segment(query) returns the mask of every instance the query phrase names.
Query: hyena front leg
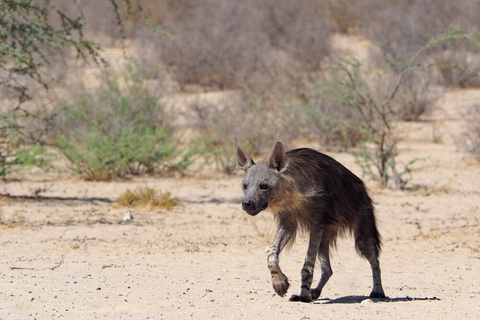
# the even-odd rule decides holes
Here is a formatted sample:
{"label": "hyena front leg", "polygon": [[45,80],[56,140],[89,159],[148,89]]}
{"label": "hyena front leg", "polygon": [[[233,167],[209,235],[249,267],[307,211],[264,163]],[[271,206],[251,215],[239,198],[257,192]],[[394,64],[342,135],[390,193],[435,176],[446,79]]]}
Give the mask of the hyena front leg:
{"label": "hyena front leg", "polygon": [[312,281],[316,257],[318,252],[322,237],[322,229],[318,230],[317,228],[312,228],[310,232],[310,238],[304,265],[301,272],[301,282],[300,295],[291,295],[290,301],[312,302],[312,298],[310,294],[310,289]]}
{"label": "hyena front leg", "polygon": [[279,255],[282,250],[286,244],[291,238],[293,233],[280,226],[278,229],[276,238],[272,247],[272,252],[269,254],[267,259],[268,263],[268,267],[270,271],[272,280],[272,284],[275,291],[278,295],[283,297],[286,293],[289,287],[288,279],[285,274],[281,271],[279,264]]}

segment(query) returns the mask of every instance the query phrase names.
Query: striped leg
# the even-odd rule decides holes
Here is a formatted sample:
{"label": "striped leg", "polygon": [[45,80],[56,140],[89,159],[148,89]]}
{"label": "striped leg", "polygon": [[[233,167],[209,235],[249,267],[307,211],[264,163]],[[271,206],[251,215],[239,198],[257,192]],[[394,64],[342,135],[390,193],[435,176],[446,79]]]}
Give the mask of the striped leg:
{"label": "striped leg", "polygon": [[322,237],[322,231],[317,229],[312,229],[310,232],[310,238],[304,265],[301,272],[301,282],[300,295],[291,295],[290,301],[312,302],[312,299],[310,293],[310,289],[313,277],[315,262],[321,241]]}
{"label": "striped leg", "polygon": [[289,287],[288,279],[285,274],[281,271],[279,264],[279,255],[282,250],[286,244],[292,237],[293,233],[288,231],[282,227],[279,227],[276,238],[272,247],[272,252],[268,256],[267,260],[272,279],[272,284],[275,291],[278,295],[283,297],[286,293]]}
{"label": "striped leg", "polygon": [[373,284],[373,288],[371,294],[370,292],[370,297],[375,298],[386,298],[385,294],[383,290],[381,278],[381,272],[378,258],[374,256],[374,258],[370,260],[371,268],[372,268]]}
{"label": "striped leg", "polygon": [[375,225],[370,229],[374,230],[365,234],[365,231],[368,231],[368,228],[363,228],[356,232],[355,237],[356,247],[359,252],[368,260],[371,266],[372,271],[373,283],[373,287],[369,297],[374,298],[384,298],[386,297],[382,286],[380,264],[378,258],[380,250],[380,242],[378,232]]}
{"label": "striped leg", "polygon": [[311,291],[311,296],[313,300],[317,300],[320,295],[323,288],[333,273],[331,268],[329,254],[330,245],[328,240],[324,237],[320,245],[318,255],[321,266],[321,278],[316,288]]}

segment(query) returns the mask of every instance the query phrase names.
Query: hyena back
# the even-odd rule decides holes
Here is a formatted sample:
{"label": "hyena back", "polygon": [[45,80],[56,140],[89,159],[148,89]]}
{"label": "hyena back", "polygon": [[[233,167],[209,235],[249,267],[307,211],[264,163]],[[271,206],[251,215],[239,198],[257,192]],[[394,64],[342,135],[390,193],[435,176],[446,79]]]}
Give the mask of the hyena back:
{"label": "hyena back", "polygon": [[[309,231],[309,243],[304,265],[301,271],[301,286],[299,295],[292,295],[290,300],[308,302],[317,299],[332,273],[329,255],[330,247],[335,244],[337,236],[346,230],[354,235],[357,252],[368,260],[371,266],[373,277],[373,288],[369,297],[378,298],[385,298],[381,280],[381,272],[378,258],[381,248],[380,236],[377,228],[372,201],[362,180],[338,162],[330,157],[308,148],[295,149],[286,152],[282,144],[277,142],[268,161],[256,164],[240,145],[236,144],[237,166],[246,173],[242,183],[245,196],[242,202],[242,209],[252,216],[267,208],[274,213],[277,223],[277,234],[268,258],[268,267],[271,273],[273,288],[278,295],[284,296],[289,288],[288,279],[281,270],[279,264],[279,255],[282,250],[295,237],[298,227]],[[321,278],[316,288],[311,289],[315,261],[318,255],[321,266]]]}

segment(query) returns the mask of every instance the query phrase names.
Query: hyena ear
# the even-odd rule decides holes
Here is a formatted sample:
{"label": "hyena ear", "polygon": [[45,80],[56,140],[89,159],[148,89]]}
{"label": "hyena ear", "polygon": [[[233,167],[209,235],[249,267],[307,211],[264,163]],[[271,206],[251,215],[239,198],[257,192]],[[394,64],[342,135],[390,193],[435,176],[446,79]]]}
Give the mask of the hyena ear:
{"label": "hyena ear", "polygon": [[275,146],[269,159],[269,166],[273,168],[280,172],[282,172],[285,168],[287,164],[287,158],[285,150],[283,145],[281,142],[277,142]]}
{"label": "hyena ear", "polygon": [[246,172],[251,166],[255,164],[254,162],[248,154],[240,145],[237,140],[235,143],[236,157],[237,167]]}

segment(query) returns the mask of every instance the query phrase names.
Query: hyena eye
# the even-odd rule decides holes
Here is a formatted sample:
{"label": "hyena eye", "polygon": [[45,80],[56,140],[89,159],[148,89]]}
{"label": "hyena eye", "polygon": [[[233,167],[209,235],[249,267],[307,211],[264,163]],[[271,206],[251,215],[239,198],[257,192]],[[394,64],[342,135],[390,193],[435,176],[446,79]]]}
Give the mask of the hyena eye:
{"label": "hyena eye", "polygon": [[259,186],[260,189],[264,190],[268,189],[268,184],[266,183],[261,183]]}
{"label": "hyena eye", "polygon": [[245,190],[249,187],[248,186],[245,182],[242,186],[243,190]]}

